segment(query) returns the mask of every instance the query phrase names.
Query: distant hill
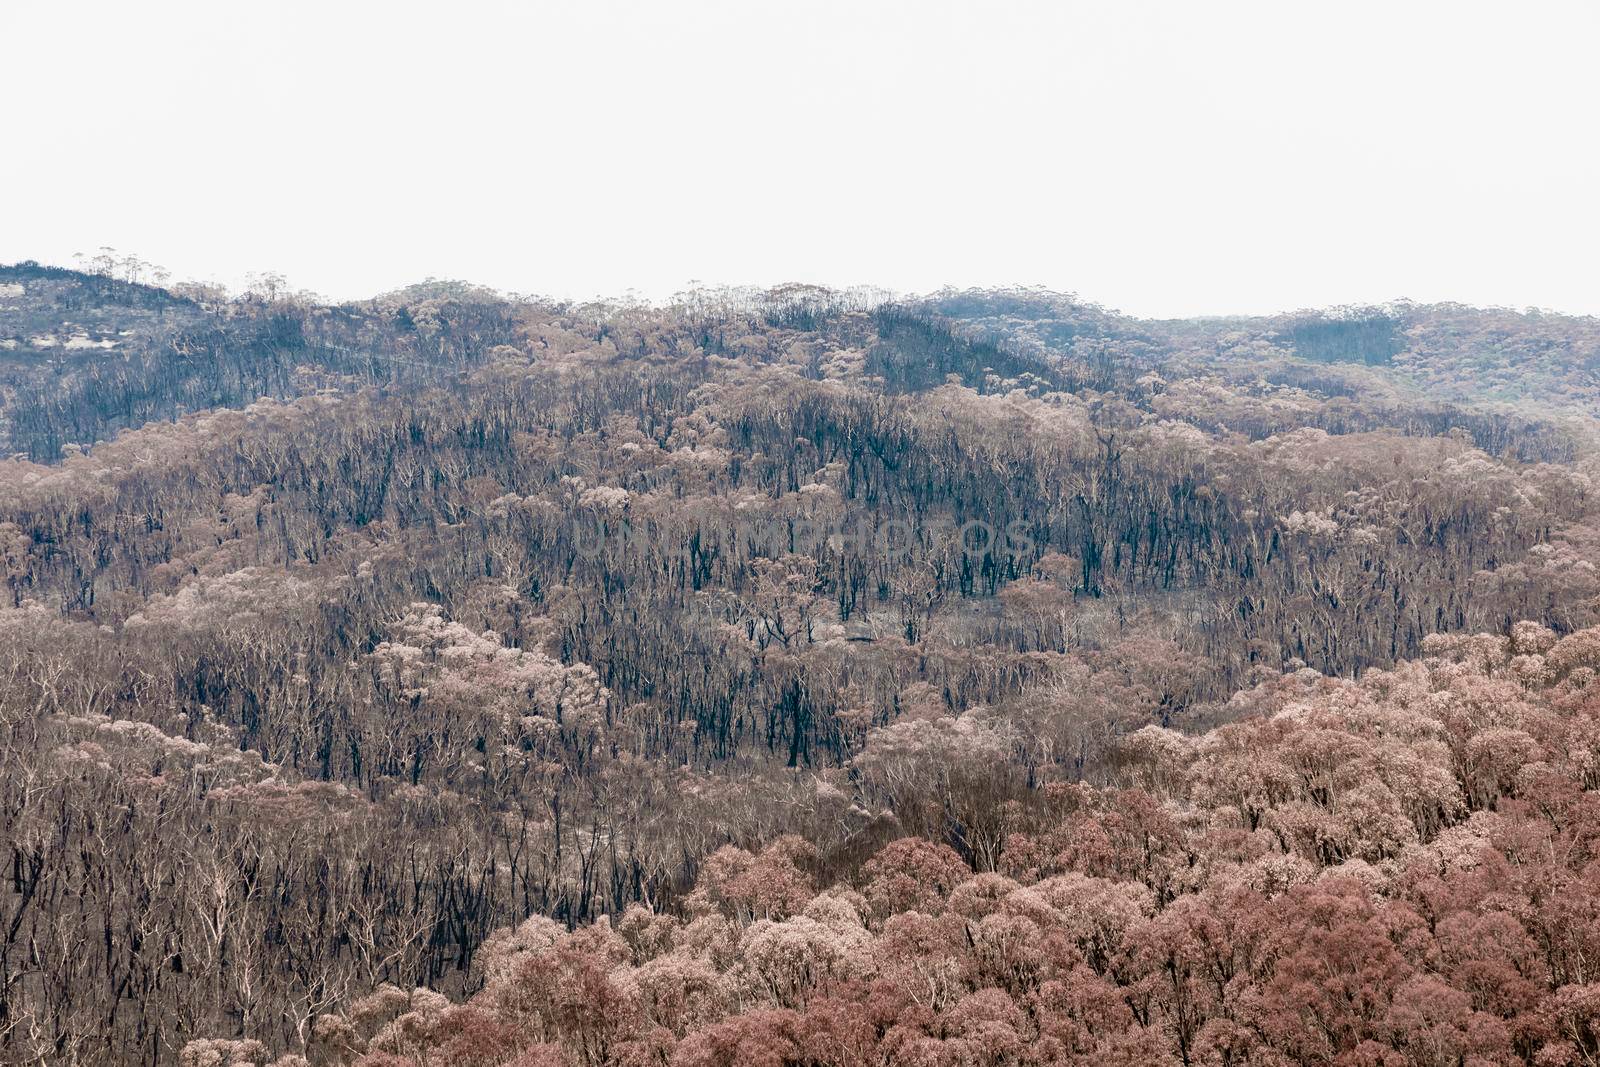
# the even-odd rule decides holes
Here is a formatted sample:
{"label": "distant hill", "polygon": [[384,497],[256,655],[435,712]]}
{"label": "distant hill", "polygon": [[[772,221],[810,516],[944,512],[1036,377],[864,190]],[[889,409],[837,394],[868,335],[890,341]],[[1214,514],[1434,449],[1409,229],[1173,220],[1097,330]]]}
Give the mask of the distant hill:
{"label": "distant hill", "polygon": [[331,306],[249,297],[203,304],[161,289],[74,271],[26,263],[0,267],[0,448],[45,460],[59,458],[65,445],[86,445],[122,430],[218,406],[238,407],[262,397],[287,398],[319,390],[432,377],[474,363],[485,350],[512,337],[507,311],[472,294],[409,303],[430,305],[432,329],[419,331],[403,303]]}
{"label": "distant hill", "polygon": [[[926,298],[876,304],[871,314],[827,290],[795,286],[774,295],[714,293],[704,306],[660,310],[660,322],[697,317],[713,342],[746,302],[771,324],[814,336],[817,351],[863,342],[860,373],[892,391],[925,390],[953,379],[984,391],[1017,387],[1138,393],[1140,376],[1259,378],[1325,398],[1354,390],[1351,374],[1366,369],[1361,391],[1390,390],[1416,404],[1484,405],[1534,416],[1565,411],[1600,412],[1600,320],[1543,313],[1404,303],[1250,318],[1137,320],[1068,295],[1039,290],[947,291]],[[435,381],[480,365],[495,347],[513,344],[558,318],[603,338],[622,320],[649,319],[649,309],[598,305],[585,308],[514,298],[463,282],[431,279],[366,302],[332,305],[251,297],[198,301],[165,289],[64,269],[25,263],[0,267],[0,450],[48,460],[126,429],[218,406],[241,406],[262,397],[289,398],[315,391]]]}

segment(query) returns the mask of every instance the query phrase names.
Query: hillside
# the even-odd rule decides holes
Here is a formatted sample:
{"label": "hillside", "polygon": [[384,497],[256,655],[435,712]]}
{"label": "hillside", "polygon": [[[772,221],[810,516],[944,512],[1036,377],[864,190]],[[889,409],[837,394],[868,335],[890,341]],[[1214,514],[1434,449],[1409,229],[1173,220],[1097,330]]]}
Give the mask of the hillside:
{"label": "hillside", "polygon": [[11,859],[0,906],[0,1062],[409,1065],[1587,1063],[1600,1053],[1599,837],[1600,501],[1594,492],[1597,326],[1591,319],[1409,304],[1248,320],[1139,321],[1058,293],[945,293],[913,300],[801,287],[695,293],[672,307],[561,304],[437,281],[346,306],[271,293],[224,299],[25,264],[0,270],[0,431],[0,546],[8,592],[0,621],[0,810]]}

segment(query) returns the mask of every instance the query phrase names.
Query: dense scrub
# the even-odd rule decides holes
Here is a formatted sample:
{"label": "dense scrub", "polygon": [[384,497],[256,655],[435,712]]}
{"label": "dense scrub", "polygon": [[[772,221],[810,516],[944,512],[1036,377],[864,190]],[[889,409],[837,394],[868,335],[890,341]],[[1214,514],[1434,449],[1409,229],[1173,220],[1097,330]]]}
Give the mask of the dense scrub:
{"label": "dense scrub", "polygon": [[[1523,622],[1510,635],[1430,639],[1424,658],[1347,683],[1304,669],[1237,695],[1239,721],[1196,738],[1149,726],[1120,741],[1104,787],[1054,783],[1007,819],[1003,848],[977,871],[943,843],[909,836],[882,848],[853,878],[818,888],[815,848],[791,836],[753,852],[727,845],[708,858],[684,906],[671,914],[640,905],[571,932],[539,916],[496,935],[482,949],[483,988],[463,1004],[386,985],[317,1024],[307,1055],[326,1064],[667,1064],[696,1067],[754,1064],[1589,1064],[1600,1050],[1600,792],[1600,704],[1593,693],[1600,630],[1563,637]],[[1021,740],[1004,719],[971,710],[956,720],[959,748],[927,743],[887,756],[876,738],[855,761],[864,782],[882,782],[889,761],[907,761],[932,779],[958,760],[1006,759]],[[921,718],[901,725],[931,736],[937,723]],[[218,1044],[203,1048],[238,1059],[254,1053]]]}

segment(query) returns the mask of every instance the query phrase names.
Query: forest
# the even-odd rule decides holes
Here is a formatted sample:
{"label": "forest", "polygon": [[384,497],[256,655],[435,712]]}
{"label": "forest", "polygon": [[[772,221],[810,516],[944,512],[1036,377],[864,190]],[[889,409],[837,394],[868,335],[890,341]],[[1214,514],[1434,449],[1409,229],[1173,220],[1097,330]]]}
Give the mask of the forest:
{"label": "forest", "polygon": [[331,304],[263,275],[241,293],[167,281],[136,258],[106,254],[75,271],[23,262],[0,271],[0,1064],[182,1067],[1020,1067],[1024,1065],[1444,1067],[1600,1065],[1600,569],[1600,319],[1437,303],[1303,310],[1268,318],[1140,319],[1045,290],[947,291],[911,299],[864,288],[695,289],[663,304],[560,302],[434,279],[365,301]]}

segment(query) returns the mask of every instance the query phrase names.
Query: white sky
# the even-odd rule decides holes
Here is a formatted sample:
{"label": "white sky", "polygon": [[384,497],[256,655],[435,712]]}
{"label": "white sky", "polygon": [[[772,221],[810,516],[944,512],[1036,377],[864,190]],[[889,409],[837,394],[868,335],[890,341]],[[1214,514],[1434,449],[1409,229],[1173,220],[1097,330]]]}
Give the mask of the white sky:
{"label": "white sky", "polygon": [[1447,2],[1081,3],[640,0],[636,2],[65,2],[9,0],[0,6],[0,257],[70,264],[72,253],[108,244],[170,267],[175,276],[238,282],[248,270],[281,270],[294,284],[339,298],[367,295],[432,275],[557,296],[668,295],[690,282],[869,284],[904,290],[1039,283],[1143,315],[1259,312],[1402,297],[1600,313],[1600,4]]}

